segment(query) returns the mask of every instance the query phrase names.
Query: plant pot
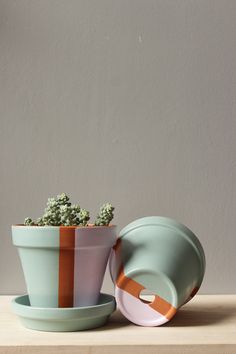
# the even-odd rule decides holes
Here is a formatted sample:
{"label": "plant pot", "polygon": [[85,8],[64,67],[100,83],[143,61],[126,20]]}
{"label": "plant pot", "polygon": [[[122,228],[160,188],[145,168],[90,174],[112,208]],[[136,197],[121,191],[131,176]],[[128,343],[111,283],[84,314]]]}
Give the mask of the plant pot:
{"label": "plant pot", "polygon": [[[120,232],[120,236],[110,259],[110,269],[112,278],[115,285],[115,295],[118,307],[125,316],[131,321],[139,325],[148,326],[155,326],[160,325],[170,320],[181,306],[190,300],[197,292],[202,282],[205,270],[205,258],[204,251],[197,237],[185,226],[172,219],[163,217],[144,217],[133,222],[128,225]],[[151,302],[143,301],[142,296],[145,291],[153,294],[154,298]]]}
{"label": "plant pot", "polygon": [[17,246],[23,270],[31,306],[40,307],[79,307],[97,305],[106,267],[112,246],[116,243],[116,226],[89,226],[85,227],[71,226],[32,226],[14,225],[12,228],[12,234],[13,244]]}

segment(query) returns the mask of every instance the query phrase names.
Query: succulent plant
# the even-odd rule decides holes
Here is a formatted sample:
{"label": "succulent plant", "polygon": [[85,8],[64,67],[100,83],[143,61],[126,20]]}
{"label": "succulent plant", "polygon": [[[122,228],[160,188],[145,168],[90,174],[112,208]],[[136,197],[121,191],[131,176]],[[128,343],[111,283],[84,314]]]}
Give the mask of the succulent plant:
{"label": "succulent plant", "polygon": [[110,221],[112,220],[114,216],[113,211],[114,211],[114,207],[109,203],[104,203],[100,208],[99,214],[98,214],[96,219],[95,221],[95,225],[98,226],[104,226],[109,225]]}
{"label": "succulent plant", "polygon": [[28,217],[26,219],[25,217],[24,224],[24,225],[29,226],[35,225],[34,224],[34,223],[32,219]]}
{"label": "succulent plant", "polygon": [[72,205],[69,200],[69,198],[64,192],[55,198],[48,198],[47,206],[42,217],[38,218],[35,223],[31,218],[26,218],[24,224],[27,225],[35,225],[42,226],[46,225],[57,226],[63,225],[67,226],[80,225],[87,225],[89,218],[89,212],[83,209],[83,213],[80,218],[81,207],[78,204]]}
{"label": "succulent plant", "polygon": [[[43,216],[38,218],[37,221],[33,221],[31,218],[27,217],[24,222],[24,225],[33,226],[43,226],[47,225],[52,226],[62,226],[60,225],[69,226],[77,226],[75,225],[87,226],[90,218],[89,211],[81,208],[79,204],[71,204],[70,199],[65,193],[63,193],[54,198],[48,198],[47,207],[45,208]],[[101,207],[95,223],[96,226],[103,226],[108,225],[113,218],[114,217],[113,213],[114,209],[110,203],[106,203]]]}
{"label": "succulent plant", "polygon": [[79,213],[79,217],[80,223],[81,224],[84,226],[86,226],[90,218],[89,216],[89,212],[87,210],[83,209],[81,209]]}

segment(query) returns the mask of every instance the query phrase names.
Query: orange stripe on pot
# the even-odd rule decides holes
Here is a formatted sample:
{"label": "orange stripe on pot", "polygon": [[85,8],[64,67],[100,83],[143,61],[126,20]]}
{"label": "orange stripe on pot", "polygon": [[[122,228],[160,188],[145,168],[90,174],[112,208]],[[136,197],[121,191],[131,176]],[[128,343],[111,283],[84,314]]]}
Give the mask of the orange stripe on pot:
{"label": "orange stripe on pot", "polygon": [[153,302],[149,304],[149,306],[164,316],[169,320],[174,316],[177,311],[178,310],[165,300],[159,296],[156,295],[154,300]]}
{"label": "orange stripe on pot", "polygon": [[190,298],[193,298],[195,296],[199,289],[199,287],[195,287],[192,291],[190,295]]}
{"label": "orange stripe on pot", "polygon": [[123,266],[121,267],[118,278],[117,277],[116,285],[123,290],[136,297],[137,298],[139,298],[139,295],[142,290],[146,288],[141,285],[141,284],[130,278],[125,275]]}
{"label": "orange stripe on pot", "polygon": [[117,278],[122,271],[122,267],[121,244],[121,240],[122,239],[118,238],[115,245],[113,246],[113,250],[115,254],[114,253],[114,257],[113,270],[112,268],[113,273],[112,277],[115,279]]}
{"label": "orange stripe on pot", "polygon": [[115,245],[114,244],[113,248],[117,255],[119,254],[120,256],[121,246],[121,238],[118,238]]}
{"label": "orange stripe on pot", "polygon": [[75,227],[70,227],[60,226],[60,240],[59,263],[59,283],[58,306],[61,307],[73,307],[74,293],[74,260],[75,238]]}
{"label": "orange stripe on pot", "polygon": [[[126,276],[124,272],[123,266],[120,270],[120,271],[119,275],[116,281],[116,285],[121,289],[125,291],[131,295],[139,299],[140,292],[145,289],[145,287],[139,283],[132,279]],[[154,309],[156,311],[164,316],[169,320],[174,316],[177,311],[177,309],[164,299],[157,295],[156,294],[154,301],[151,303],[148,302],[147,305]]]}

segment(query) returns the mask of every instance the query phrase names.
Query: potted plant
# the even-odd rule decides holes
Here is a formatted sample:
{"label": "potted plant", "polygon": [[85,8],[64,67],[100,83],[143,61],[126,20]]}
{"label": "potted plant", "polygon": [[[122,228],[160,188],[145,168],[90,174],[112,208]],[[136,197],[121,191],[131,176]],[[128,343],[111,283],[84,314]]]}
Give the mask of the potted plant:
{"label": "potted plant", "polygon": [[30,218],[26,218],[24,224],[12,226],[12,234],[13,244],[17,246],[23,270],[31,306],[42,307],[72,307],[96,305],[98,300],[107,263],[111,249],[115,243],[116,239],[116,226],[109,224],[113,218],[114,207],[109,203],[102,205],[95,221],[93,224],[87,224],[90,219],[89,212],[81,207],[77,204],[72,205],[67,195],[63,193],[54,198],[49,198],[43,216],[34,221]]}

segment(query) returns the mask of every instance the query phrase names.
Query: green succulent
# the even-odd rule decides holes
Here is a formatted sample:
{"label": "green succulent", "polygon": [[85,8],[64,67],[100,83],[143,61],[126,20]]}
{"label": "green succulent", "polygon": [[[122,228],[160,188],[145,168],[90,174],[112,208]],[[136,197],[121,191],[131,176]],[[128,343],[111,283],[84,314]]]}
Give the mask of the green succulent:
{"label": "green succulent", "polygon": [[24,225],[28,226],[32,226],[35,225],[34,221],[30,218],[28,216],[26,219],[25,217],[24,224]]}
{"label": "green succulent", "polygon": [[90,212],[84,209],[81,209],[79,213],[79,217],[80,223],[81,225],[86,226],[90,218],[89,213]]}
{"label": "green succulent", "polygon": [[[71,204],[70,199],[64,192],[54,198],[48,198],[47,205],[45,209],[42,217],[40,217],[35,221],[28,217],[24,220],[24,225],[34,226],[32,225],[43,226],[47,225],[52,226],[62,226],[60,225],[69,226],[87,226],[90,218],[89,211],[81,208],[79,204]],[[100,209],[99,213],[95,222],[95,225],[99,226],[103,226],[108,225],[113,218],[114,217],[113,213],[114,209],[110,203],[105,203]]]}
{"label": "green succulent", "polygon": [[98,226],[106,226],[110,223],[114,216],[113,211],[114,211],[114,207],[109,203],[104,203],[100,208],[100,210],[95,221],[95,225]]}

